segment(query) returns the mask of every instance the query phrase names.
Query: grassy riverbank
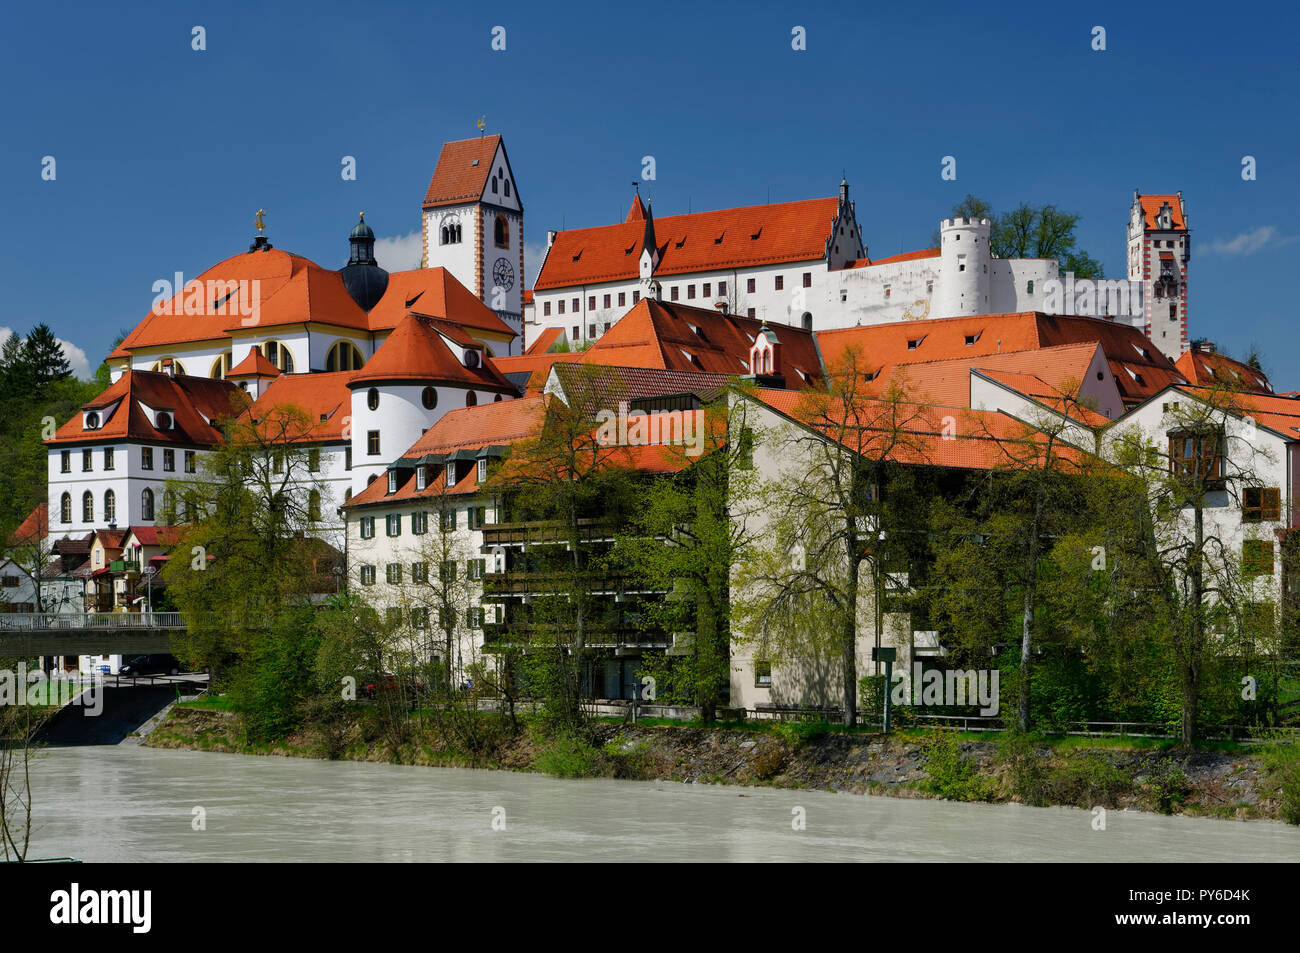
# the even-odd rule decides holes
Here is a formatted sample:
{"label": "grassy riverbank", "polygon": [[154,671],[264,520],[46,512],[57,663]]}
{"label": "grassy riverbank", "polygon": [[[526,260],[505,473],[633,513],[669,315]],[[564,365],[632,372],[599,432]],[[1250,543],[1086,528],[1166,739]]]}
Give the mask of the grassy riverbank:
{"label": "grassy riverbank", "polygon": [[327,725],[299,730],[274,743],[247,742],[236,715],[215,699],[176,706],[145,741],[147,746],[205,751],[542,772],[559,777],[597,777],[745,785],[972,801],[1128,809],[1239,819],[1267,818],[1300,823],[1300,748],[1284,745],[1248,748],[1221,742],[1188,751],[1158,739],[1031,738],[949,732],[903,731],[886,738],[865,731],[845,732],[827,725],[770,723],[730,726],[591,724],[589,737],[552,736],[526,720],[513,730],[505,719],[480,714],[448,720],[431,714],[410,716],[398,740],[365,707]]}

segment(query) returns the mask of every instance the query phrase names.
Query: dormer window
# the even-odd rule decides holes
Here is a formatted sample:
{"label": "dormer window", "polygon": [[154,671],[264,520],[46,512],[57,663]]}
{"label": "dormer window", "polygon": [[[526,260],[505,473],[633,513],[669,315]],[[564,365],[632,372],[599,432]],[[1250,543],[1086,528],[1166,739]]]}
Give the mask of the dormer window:
{"label": "dormer window", "polygon": [[155,417],[155,425],[157,430],[168,430],[172,428],[173,424],[173,417],[169,412],[163,411],[158,411]]}
{"label": "dormer window", "polygon": [[85,414],[84,423],[85,430],[96,430],[100,428],[101,424],[101,417],[98,411],[90,411]]}
{"label": "dormer window", "polygon": [[488,467],[488,462],[486,457],[482,457],[477,460],[477,482],[481,483],[487,481]]}
{"label": "dormer window", "polygon": [[396,492],[398,488],[398,476],[397,471],[391,470],[388,474],[388,493],[391,494]]}
{"label": "dormer window", "polygon": [[416,491],[423,491],[427,485],[427,468],[423,466],[416,467]]}

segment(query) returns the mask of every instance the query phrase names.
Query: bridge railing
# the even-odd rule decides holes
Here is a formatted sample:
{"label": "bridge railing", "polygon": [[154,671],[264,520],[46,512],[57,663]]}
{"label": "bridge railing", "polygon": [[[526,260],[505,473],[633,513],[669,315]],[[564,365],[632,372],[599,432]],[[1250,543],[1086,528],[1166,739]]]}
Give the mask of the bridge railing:
{"label": "bridge railing", "polygon": [[67,629],[81,630],[88,629],[120,630],[125,629],[180,629],[185,627],[179,612],[161,612],[119,613],[109,612],[87,613],[48,612],[44,613],[0,613],[0,631],[33,631]]}

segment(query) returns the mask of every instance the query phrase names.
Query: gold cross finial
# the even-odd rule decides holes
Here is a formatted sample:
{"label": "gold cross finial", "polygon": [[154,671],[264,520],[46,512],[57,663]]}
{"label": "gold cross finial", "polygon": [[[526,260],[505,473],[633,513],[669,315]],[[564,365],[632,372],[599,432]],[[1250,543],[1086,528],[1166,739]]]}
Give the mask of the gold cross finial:
{"label": "gold cross finial", "polygon": [[255,225],[259,234],[264,231],[264,210],[259,209],[255,216]]}
{"label": "gold cross finial", "polygon": [[485,129],[486,121],[485,115],[479,118],[476,123],[477,127],[482,135]]}
{"label": "gold cross finial", "polygon": [[364,211],[360,211],[360,219],[363,223],[364,221]]}

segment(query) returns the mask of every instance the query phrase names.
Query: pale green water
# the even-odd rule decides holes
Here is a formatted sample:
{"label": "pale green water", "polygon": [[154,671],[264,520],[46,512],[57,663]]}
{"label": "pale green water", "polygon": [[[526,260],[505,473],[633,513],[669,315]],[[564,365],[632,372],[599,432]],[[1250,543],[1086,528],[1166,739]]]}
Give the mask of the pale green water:
{"label": "pale green water", "polygon": [[[558,780],[536,775],[187,752],[118,746],[46,749],[36,770],[34,857],[70,855],[89,861],[781,861],[1180,861],[1300,861],[1300,829],[1270,822],[1237,822],[1108,812],[1106,831],[1094,831],[1086,811],[948,803],[816,792],[639,782]],[[191,830],[195,806],[206,809],[206,831]],[[791,830],[796,806],[805,810],[806,830]],[[493,808],[504,809],[505,830],[493,830]]]}

